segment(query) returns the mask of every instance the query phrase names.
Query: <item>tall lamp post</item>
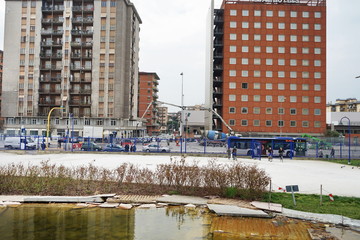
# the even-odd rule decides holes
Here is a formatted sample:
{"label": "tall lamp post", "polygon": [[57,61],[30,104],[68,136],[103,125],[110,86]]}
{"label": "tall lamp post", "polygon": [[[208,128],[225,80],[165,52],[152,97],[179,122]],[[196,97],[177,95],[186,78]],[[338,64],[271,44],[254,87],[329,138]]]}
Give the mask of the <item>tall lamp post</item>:
{"label": "tall lamp post", "polygon": [[351,138],[350,134],[351,136],[350,129],[351,122],[350,119],[347,117],[345,116],[340,119],[340,123],[342,126],[342,121],[343,119],[347,119],[348,121],[348,164],[351,164],[351,154],[350,156],[351,151],[350,153],[351,147],[350,149],[351,142]]}
{"label": "tall lamp post", "polygon": [[183,85],[183,79],[184,81],[183,74],[184,76],[183,72],[180,74],[182,79],[181,84],[182,82],[181,89],[181,105],[182,111],[181,109],[180,125],[180,135],[182,139],[183,136],[183,131],[184,131],[183,127],[183,123],[184,109],[184,100]]}
{"label": "tall lamp post", "polygon": [[65,109],[65,108],[61,106],[62,107],[54,107],[49,111],[47,119],[47,138],[46,145],[46,149],[48,149],[49,140],[50,124],[50,117],[53,111],[59,109]]}

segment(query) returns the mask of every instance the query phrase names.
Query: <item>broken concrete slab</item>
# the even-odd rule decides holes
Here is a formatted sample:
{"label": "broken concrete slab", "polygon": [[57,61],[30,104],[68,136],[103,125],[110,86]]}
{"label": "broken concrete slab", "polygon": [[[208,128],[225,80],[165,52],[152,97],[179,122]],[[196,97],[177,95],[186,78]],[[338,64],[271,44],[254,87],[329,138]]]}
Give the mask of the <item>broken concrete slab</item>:
{"label": "broken concrete slab", "polygon": [[156,204],[143,204],[137,207],[140,209],[144,209],[155,208],[157,207]]}
{"label": "broken concrete slab", "polygon": [[99,207],[102,208],[116,208],[120,205],[116,203],[102,203],[104,204],[100,204]]}
{"label": "broken concrete slab", "polygon": [[120,204],[118,207],[118,208],[126,210],[129,210],[133,208],[133,205],[131,204]]}
{"label": "broken concrete slab", "polygon": [[195,197],[178,195],[173,195],[169,196],[163,196],[158,198],[157,201],[171,204],[180,205],[192,204],[197,205],[206,205],[207,203],[207,199],[199,197]]}
{"label": "broken concrete slab", "polygon": [[5,202],[5,201],[8,202],[24,202],[24,198],[28,196],[18,195],[0,195],[0,201]]}
{"label": "broken concrete slab", "polygon": [[274,212],[281,213],[282,211],[282,206],[281,204],[271,203],[262,202],[256,201],[254,201],[250,204],[259,209],[266,210]]}
{"label": "broken concrete slab", "polygon": [[88,197],[74,196],[32,196],[28,197],[25,197],[23,201],[26,203],[103,203],[104,199],[100,197],[92,196]]}
{"label": "broken concrete slab", "polygon": [[207,207],[218,215],[223,216],[235,216],[246,217],[265,218],[270,218],[271,216],[260,210],[256,210],[243,208],[236,206],[227,205],[207,204]]}
{"label": "broken concrete slab", "polygon": [[5,206],[10,206],[21,205],[21,203],[20,202],[6,201],[4,202],[0,202],[0,205]]}

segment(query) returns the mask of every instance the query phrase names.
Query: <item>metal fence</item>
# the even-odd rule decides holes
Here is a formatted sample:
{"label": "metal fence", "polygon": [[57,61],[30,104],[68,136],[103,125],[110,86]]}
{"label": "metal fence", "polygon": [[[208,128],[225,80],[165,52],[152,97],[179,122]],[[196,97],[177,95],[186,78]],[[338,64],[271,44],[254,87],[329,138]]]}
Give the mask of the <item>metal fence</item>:
{"label": "metal fence", "polygon": [[[18,149],[23,150],[44,150],[75,151],[91,151],[114,152],[145,152],[168,153],[207,154],[222,155],[227,156],[227,142],[218,140],[196,139],[189,138],[187,139],[165,139],[153,137],[154,138],[86,138],[78,137],[74,138],[58,137],[52,137],[48,139],[43,136],[0,136],[0,150]],[[341,138],[330,138],[318,141],[308,140],[306,150],[300,154],[295,153],[290,157],[301,158],[324,158],[347,159],[360,159],[360,144],[352,140],[349,147],[347,139]],[[247,156],[255,158],[265,157],[264,151],[260,155],[257,144],[252,144],[246,148],[239,147],[237,150],[237,156]],[[278,151],[274,149],[273,158],[279,157]]]}

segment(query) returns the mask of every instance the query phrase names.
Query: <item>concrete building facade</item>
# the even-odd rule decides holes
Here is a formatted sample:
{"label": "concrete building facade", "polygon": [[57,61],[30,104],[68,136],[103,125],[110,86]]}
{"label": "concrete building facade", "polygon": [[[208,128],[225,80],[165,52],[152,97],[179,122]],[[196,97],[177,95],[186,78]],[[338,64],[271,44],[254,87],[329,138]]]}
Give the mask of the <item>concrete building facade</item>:
{"label": "concrete building facade", "polygon": [[160,132],[159,112],[158,108],[159,104],[155,102],[158,100],[158,86],[160,78],[156,73],[148,72],[139,72],[139,91],[138,95],[139,101],[138,99],[139,105],[139,115],[142,121],[146,122],[146,131],[149,136],[157,136]]}
{"label": "concrete building facade", "polygon": [[[286,1],[268,0],[263,1],[255,0],[224,0],[220,9],[214,9],[213,3],[209,14],[208,55],[207,61],[206,106],[214,109],[234,131],[247,135],[261,135],[265,136],[280,135],[294,136],[306,133],[314,135],[322,135],[326,128],[326,0],[290,0]],[[212,114],[206,114],[206,128],[226,132],[226,128],[219,118]]]}
{"label": "concrete building facade", "polygon": [[73,124],[74,135],[82,135],[83,126],[96,126],[103,127],[105,133],[115,131],[124,136],[129,137],[135,134],[139,127],[137,103],[138,83],[139,35],[141,20],[134,5],[128,0],[73,0],[69,1],[59,0],[28,1],[12,0],[6,0],[5,31],[5,42],[3,88],[2,115],[5,119],[5,134],[17,134],[18,130],[23,127],[27,129],[27,134],[42,135],[46,129],[47,117],[52,108],[56,108],[51,116],[51,129],[53,135],[64,135],[70,119]]}
{"label": "concrete building facade", "polygon": [[3,119],[1,114],[1,110],[2,94],[2,86],[3,70],[3,52],[4,51],[0,50],[0,127],[1,125],[0,130],[1,133],[2,129],[1,129],[3,125]]}

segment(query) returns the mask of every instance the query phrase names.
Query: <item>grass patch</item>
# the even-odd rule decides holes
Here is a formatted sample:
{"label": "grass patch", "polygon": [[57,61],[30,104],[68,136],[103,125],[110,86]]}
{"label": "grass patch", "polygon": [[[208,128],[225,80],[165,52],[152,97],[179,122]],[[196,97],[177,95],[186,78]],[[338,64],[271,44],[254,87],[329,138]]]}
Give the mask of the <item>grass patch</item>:
{"label": "grass patch", "polygon": [[[346,197],[334,196],[334,202],[330,202],[328,195],[323,195],[323,205],[320,206],[320,195],[312,194],[311,195],[305,194],[295,194],[295,197],[297,206],[293,206],[293,201],[291,193],[271,193],[271,202],[276,203],[282,204],[284,208],[287,208],[301,211],[317,213],[342,215],[351,218],[356,219],[360,219],[360,198]],[[269,193],[265,193],[263,197],[262,201],[267,202],[269,198]]]}
{"label": "grass patch", "polygon": [[[348,165],[348,159],[322,159],[322,161],[330,162],[344,165]],[[350,165],[348,166],[355,166],[360,167],[360,159],[351,159]]]}

